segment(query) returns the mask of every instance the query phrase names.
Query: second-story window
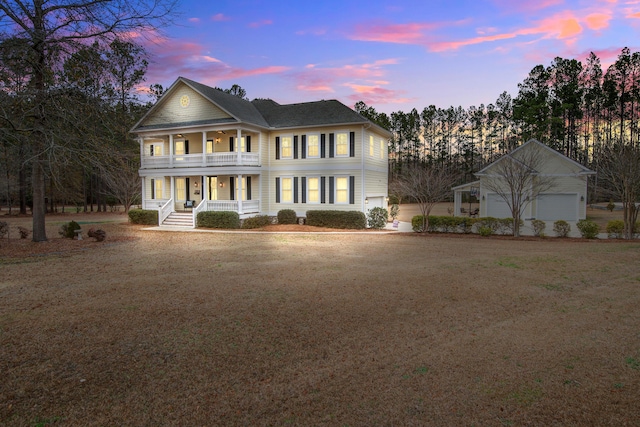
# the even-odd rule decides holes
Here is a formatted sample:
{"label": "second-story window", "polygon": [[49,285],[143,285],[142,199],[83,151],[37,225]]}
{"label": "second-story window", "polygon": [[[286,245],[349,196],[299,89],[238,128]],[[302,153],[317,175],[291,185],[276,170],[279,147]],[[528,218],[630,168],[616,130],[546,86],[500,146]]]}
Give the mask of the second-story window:
{"label": "second-story window", "polygon": [[319,136],[317,135],[308,135],[307,138],[307,157],[310,158],[317,158],[320,156],[319,143]]}
{"label": "second-story window", "polygon": [[290,136],[284,136],[280,138],[280,144],[281,156],[279,156],[283,159],[292,159],[293,157],[293,144],[292,137]]}
{"label": "second-story window", "polygon": [[349,133],[336,133],[336,156],[349,156]]}

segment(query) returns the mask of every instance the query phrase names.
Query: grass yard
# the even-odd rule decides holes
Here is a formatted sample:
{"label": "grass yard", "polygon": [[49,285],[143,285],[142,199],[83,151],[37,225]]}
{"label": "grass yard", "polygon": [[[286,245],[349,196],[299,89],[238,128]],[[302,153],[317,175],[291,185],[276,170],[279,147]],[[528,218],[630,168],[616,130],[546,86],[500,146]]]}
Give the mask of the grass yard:
{"label": "grass yard", "polygon": [[[237,426],[524,426],[636,426],[640,424],[640,242],[545,239],[482,238],[478,236],[356,233],[348,234],[172,233],[140,230],[121,215],[50,216],[49,242],[1,241],[0,251],[0,426],[214,425]],[[94,224],[108,233],[105,242],[61,240],[56,229],[71,218],[81,218],[85,231]]]}

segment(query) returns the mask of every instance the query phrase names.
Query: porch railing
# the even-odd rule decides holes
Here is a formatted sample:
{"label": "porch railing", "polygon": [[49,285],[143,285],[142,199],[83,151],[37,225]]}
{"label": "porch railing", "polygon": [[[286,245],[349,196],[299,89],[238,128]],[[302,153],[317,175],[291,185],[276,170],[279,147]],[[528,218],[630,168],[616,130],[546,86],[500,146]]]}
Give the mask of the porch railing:
{"label": "porch railing", "polygon": [[[239,163],[237,153],[233,152],[222,152],[206,154],[203,161],[203,155],[200,153],[196,154],[176,155],[173,156],[173,167],[179,167],[222,166],[232,166],[236,165],[253,166],[259,166],[259,153],[241,153]],[[147,169],[162,168],[166,168],[171,166],[171,156],[144,156],[141,160],[141,168]]]}
{"label": "porch railing", "polygon": [[193,214],[192,212],[193,218],[193,227],[195,228],[197,224],[197,217],[198,213],[204,211],[207,205],[207,201],[206,200],[202,200],[198,205],[198,206],[193,209]]}
{"label": "porch railing", "polygon": [[168,199],[145,199],[143,205],[143,209],[152,210],[157,210],[167,203]]}
{"label": "porch railing", "polygon": [[164,221],[174,210],[174,200],[175,199],[171,198],[158,210],[158,214],[159,224],[157,225],[161,225]]}
{"label": "porch railing", "polygon": [[[206,208],[201,210],[212,211],[228,211],[239,212],[239,206],[238,201],[230,200],[217,200],[213,201],[209,200],[210,201],[206,201]],[[247,201],[242,201],[242,213],[256,213],[260,212],[260,202],[257,200],[249,200]],[[200,208],[202,204],[197,207]]]}

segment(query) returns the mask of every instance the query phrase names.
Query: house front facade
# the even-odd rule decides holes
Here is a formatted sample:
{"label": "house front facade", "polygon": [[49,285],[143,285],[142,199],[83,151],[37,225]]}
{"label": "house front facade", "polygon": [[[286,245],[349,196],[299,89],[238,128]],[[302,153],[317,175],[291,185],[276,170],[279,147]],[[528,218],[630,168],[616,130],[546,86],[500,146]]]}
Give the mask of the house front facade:
{"label": "house front facade", "polygon": [[257,215],[276,215],[280,209],[292,209],[303,218],[308,210],[354,210],[366,212],[373,207],[387,207],[388,142],[391,134],[335,100],[283,105],[270,100],[248,101],[185,78],[180,77],[133,128],[140,144],[142,189],[142,208],[159,210],[159,224],[167,224],[181,213],[189,220],[181,223],[187,226],[194,226],[197,213],[203,211],[236,211],[242,218]]}

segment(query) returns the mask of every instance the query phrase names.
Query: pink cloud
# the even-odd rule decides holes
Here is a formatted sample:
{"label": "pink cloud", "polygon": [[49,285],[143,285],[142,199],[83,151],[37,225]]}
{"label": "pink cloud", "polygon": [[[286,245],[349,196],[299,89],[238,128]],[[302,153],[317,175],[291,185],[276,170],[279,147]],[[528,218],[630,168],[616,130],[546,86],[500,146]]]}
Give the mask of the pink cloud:
{"label": "pink cloud", "polygon": [[527,1],[499,0],[493,0],[493,3],[501,10],[507,13],[528,13],[545,9],[555,6],[563,4],[565,0],[549,0]]}
{"label": "pink cloud", "polygon": [[391,24],[380,23],[376,24],[365,24],[359,25],[355,28],[355,32],[350,37],[351,39],[365,41],[371,41],[404,44],[422,44],[426,42],[424,31],[434,29],[439,25],[428,23],[419,23]]}
{"label": "pink cloud", "polygon": [[270,20],[262,20],[262,21],[250,23],[250,24],[247,25],[251,28],[258,28],[267,25],[272,25],[274,21]]}
{"label": "pink cloud", "polygon": [[371,86],[352,84],[345,84],[345,86],[349,87],[355,92],[346,97],[353,103],[361,101],[368,105],[391,104],[401,104],[408,103],[414,100],[414,99],[403,96],[405,91],[397,91],[376,86]]}
{"label": "pink cloud", "polygon": [[593,13],[585,17],[585,23],[589,29],[597,31],[605,29],[609,27],[609,22],[612,17],[610,14],[600,13]]}
{"label": "pink cloud", "polygon": [[200,18],[194,17],[190,18],[188,18],[188,21],[192,23],[199,23],[201,22]]}
{"label": "pink cloud", "polygon": [[222,13],[218,13],[218,14],[212,16],[210,20],[218,22],[223,21],[228,21],[232,18],[226,16]]}

